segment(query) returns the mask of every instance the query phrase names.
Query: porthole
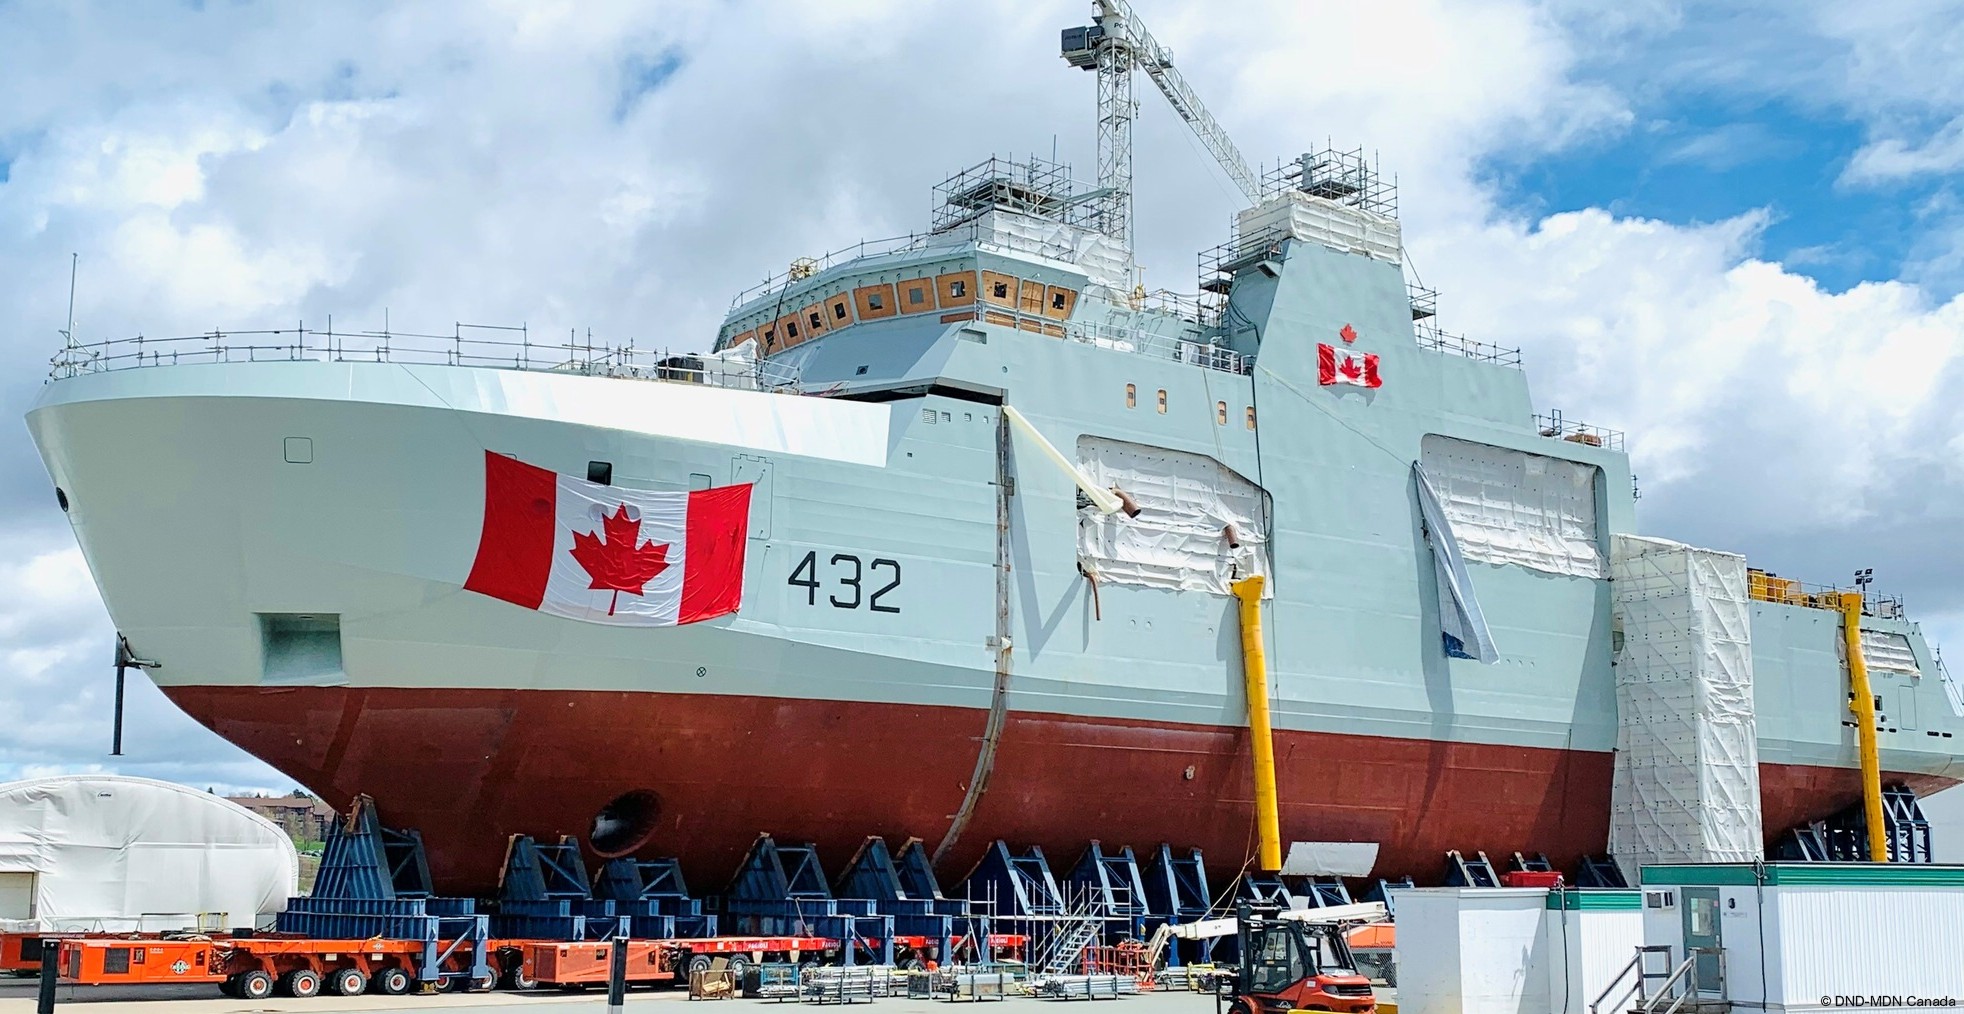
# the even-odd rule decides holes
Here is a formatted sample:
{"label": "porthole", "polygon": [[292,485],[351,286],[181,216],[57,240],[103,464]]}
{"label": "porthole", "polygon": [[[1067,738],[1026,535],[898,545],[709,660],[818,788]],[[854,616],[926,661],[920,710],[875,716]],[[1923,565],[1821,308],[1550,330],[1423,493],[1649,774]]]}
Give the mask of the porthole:
{"label": "porthole", "polygon": [[1254,406],[1249,406],[1246,410],[1246,429],[1251,430],[1256,429],[1256,412]]}
{"label": "porthole", "polygon": [[1125,385],[1125,402],[1128,409],[1136,408],[1136,385],[1129,383]]}
{"label": "porthole", "polygon": [[1217,425],[1226,425],[1228,413],[1225,401],[1219,401],[1216,406],[1217,410]]}
{"label": "porthole", "polygon": [[1157,393],[1157,409],[1160,414],[1166,414],[1168,407],[1168,398],[1166,389],[1159,389]]}

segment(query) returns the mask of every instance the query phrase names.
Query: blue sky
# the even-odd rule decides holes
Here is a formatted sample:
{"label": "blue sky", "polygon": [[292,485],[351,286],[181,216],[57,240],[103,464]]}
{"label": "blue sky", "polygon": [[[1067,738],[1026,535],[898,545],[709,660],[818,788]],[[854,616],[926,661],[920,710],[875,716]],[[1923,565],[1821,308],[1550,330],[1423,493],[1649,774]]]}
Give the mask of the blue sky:
{"label": "blue sky", "polygon": [[1947,189],[1944,181],[1920,181],[1884,190],[1843,186],[1837,183],[1863,140],[1863,125],[1775,100],[1730,104],[1702,96],[1634,111],[1639,121],[1625,131],[1554,153],[1494,153],[1483,167],[1509,211],[1536,217],[1594,207],[1620,215],[1687,224],[1728,219],[1761,209],[1769,214],[1758,240],[1760,254],[1816,281],[1832,292],[1863,282],[1902,278],[1927,224],[1917,207]]}
{"label": "blue sky", "polygon": [[[174,334],[322,319],[447,328],[449,321],[530,322],[684,349],[708,344],[731,293],[803,256],[924,227],[932,183],[992,153],[1052,151],[1093,176],[1093,79],[1057,59],[1057,31],[1089,17],[1087,2],[666,2],[155,5],[105,2],[0,6],[0,416],[18,418],[38,390],[64,313],[70,252],[82,253],[82,335]],[[1407,251],[1441,293],[1442,325],[1525,351],[1538,408],[1628,431],[1646,531],[1745,552],[1760,566],[1821,583],[1870,565],[1941,641],[1964,643],[1964,288],[1964,5],[1958,0],[1583,3],[1578,0],[1388,0],[1380,5],[1264,0],[1228,5],[1136,0],[1141,13],[1251,160],[1268,162],[1325,142],[1374,148],[1399,178]],[[0,460],[0,707],[38,720],[0,730],[0,774],[105,765],[108,622],[32,448],[17,426]],[[1149,287],[1191,291],[1195,252],[1225,239],[1235,197],[1186,131],[1142,83],[1137,165],[1138,247]],[[124,770],[204,784],[282,789],[288,782],[143,693]]]}

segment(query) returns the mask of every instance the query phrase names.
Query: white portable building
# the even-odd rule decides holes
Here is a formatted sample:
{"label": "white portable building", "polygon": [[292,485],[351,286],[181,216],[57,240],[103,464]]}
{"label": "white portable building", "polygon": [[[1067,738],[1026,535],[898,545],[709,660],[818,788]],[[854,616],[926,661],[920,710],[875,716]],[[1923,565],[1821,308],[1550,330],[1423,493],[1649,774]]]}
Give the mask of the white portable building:
{"label": "white portable building", "polygon": [[1553,890],[1530,888],[1417,888],[1396,890],[1396,968],[1400,1009],[1447,1014],[1584,1014],[1629,962],[1644,938],[1640,894],[1634,890]]}
{"label": "white portable building", "polygon": [[1710,949],[1698,968],[1700,992],[1708,998],[1729,1000],[1734,1006],[1776,1012],[1858,1007],[1875,1012],[1955,1005],[1964,994],[1964,867],[1914,864],[1826,863],[1648,865],[1641,873],[1646,943],[1667,948],[1673,969],[1689,957],[1689,947]]}
{"label": "white portable building", "polygon": [[218,796],[168,782],[112,775],[75,775],[0,784],[0,931],[118,931],[193,928],[220,929],[259,925],[297,891],[298,857],[290,837],[272,822]]}

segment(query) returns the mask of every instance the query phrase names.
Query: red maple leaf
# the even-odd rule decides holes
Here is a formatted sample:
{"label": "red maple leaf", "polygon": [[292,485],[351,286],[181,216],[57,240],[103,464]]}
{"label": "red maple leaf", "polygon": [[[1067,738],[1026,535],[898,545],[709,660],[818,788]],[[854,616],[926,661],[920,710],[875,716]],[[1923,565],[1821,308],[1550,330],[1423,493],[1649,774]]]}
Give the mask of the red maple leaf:
{"label": "red maple leaf", "polygon": [[1347,343],[1354,342],[1357,337],[1357,333],[1351,324],[1347,323],[1339,331],[1340,337]]}
{"label": "red maple leaf", "polygon": [[651,541],[638,545],[641,525],[639,519],[630,519],[624,502],[613,514],[603,517],[603,537],[596,537],[592,532],[576,532],[570,553],[591,578],[590,588],[614,591],[608,614],[613,616],[620,592],[642,595],[645,584],[667,568],[667,544],[657,545]]}
{"label": "red maple leaf", "polygon": [[1337,369],[1347,378],[1354,381],[1360,379],[1363,373],[1362,365],[1358,357],[1350,355],[1344,355]]}

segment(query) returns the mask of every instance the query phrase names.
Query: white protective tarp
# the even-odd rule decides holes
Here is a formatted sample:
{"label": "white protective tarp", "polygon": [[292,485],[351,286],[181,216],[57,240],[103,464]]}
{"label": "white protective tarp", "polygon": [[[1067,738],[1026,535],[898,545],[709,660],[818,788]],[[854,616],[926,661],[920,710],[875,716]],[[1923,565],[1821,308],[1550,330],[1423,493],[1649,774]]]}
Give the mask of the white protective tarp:
{"label": "white protective tarp", "polygon": [[[1265,494],[1252,482],[1211,457],[1086,435],[1077,441],[1078,466],[1101,488],[1117,487],[1133,498],[1140,511],[1134,518],[1121,511],[1109,515],[1092,506],[1079,510],[1078,549],[1082,564],[1102,582],[1231,594],[1230,585],[1239,578],[1269,574],[1266,534]],[[1223,531],[1232,524],[1238,546],[1231,546]],[[1264,586],[1264,597],[1272,595],[1272,586]]]}
{"label": "white protective tarp", "polygon": [[1394,264],[1403,263],[1399,220],[1295,190],[1238,213],[1236,222],[1237,254],[1241,256],[1256,254],[1285,238],[1314,243],[1343,252],[1357,253]]}
{"label": "white protective tarp", "polygon": [[1598,523],[1595,465],[1429,434],[1422,440],[1421,465],[1441,503],[1459,547],[1467,560],[1498,565],[1514,564],[1551,573],[1600,579],[1608,575]]}
{"label": "white protective tarp", "polygon": [[1105,288],[1103,295],[1116,301],[1129,295],[1133,285],[1134,263],[1124,246],[1103,233],[1055,221],[1001,210],[989,211],[928,241],[933,244],[970,241],[1004,252],[1036,257],[1073,266],[1084,272],[1091,286]]}
{"label": "white protective tarp", "polygon": [[1863,660],[1871,671],[1901,675],[1920,678],[1922,674],[1906,635],[1897,633],[1863,629],[1860,633]]}
{"label": "white protective tarp", "polygon": [[1619,728],[1611,797],[1610,849],[1633,884],[1639,866],[1657,863],[1758,861],[1763,855],[1748,588],[1744,557],[1656,539],[1618,534],[1612,541],[1611,583],[1615,625],[1622,638],[1614,656]]}
{"label": "white protective tarp", "polygon": [[1485,620],[1451,525],[1422,466],[1414,462],[1414,481],[1426,537],[1432,552],[1439,603],[1443,644],[1447,654],[1487,663],[1498,661],[1499,654]]}
{"label": "white protective tarp", "polygon": [[0,930],[12,932],[156,930],[255,926],[283,908],[286,898],[297,892],[298,859],[290,838],[272,822],[216,795],[161,781],[110,775],[77,775],[0,784],[0,872],[33,884],[31,904],[0,919]]}

